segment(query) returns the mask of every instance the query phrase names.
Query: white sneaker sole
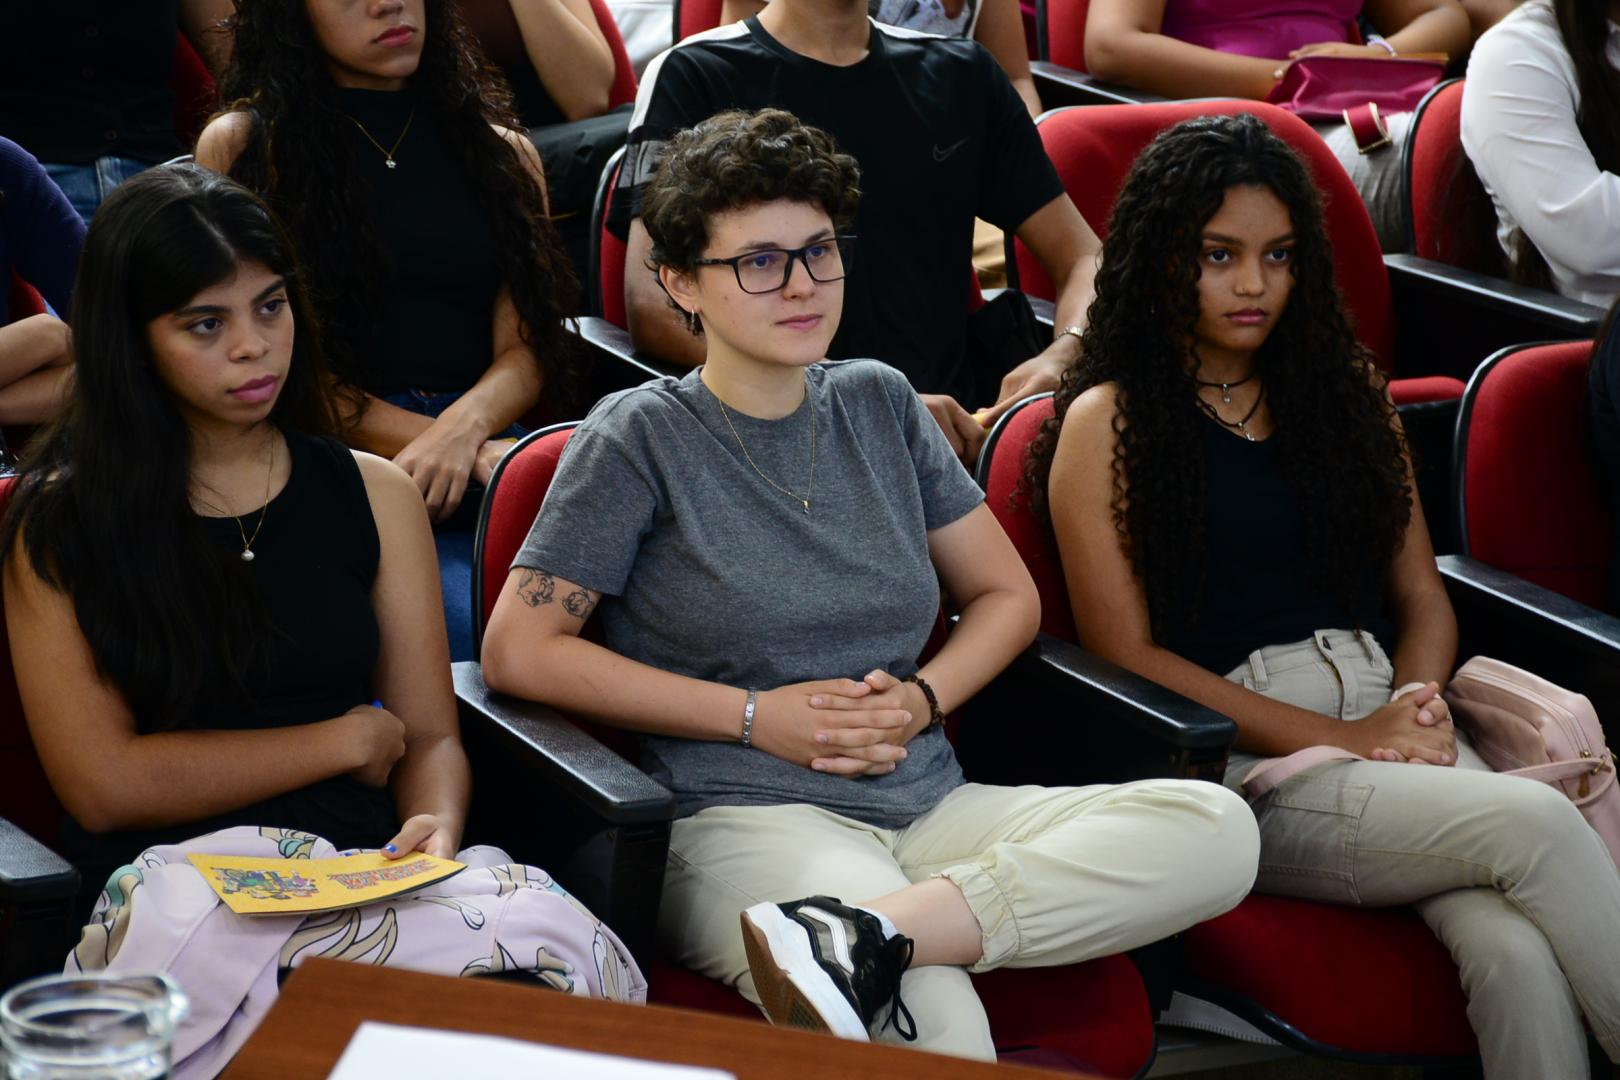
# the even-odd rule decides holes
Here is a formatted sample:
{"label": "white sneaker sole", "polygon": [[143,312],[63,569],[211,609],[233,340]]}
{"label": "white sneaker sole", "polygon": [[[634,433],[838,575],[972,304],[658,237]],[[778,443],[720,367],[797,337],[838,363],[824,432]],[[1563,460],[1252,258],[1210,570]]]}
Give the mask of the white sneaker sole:
{"label": "white sneaker sole", "polygon": [[787,918],[774,903],[761,903],[747,909],[740,917],[744,943],[756,990],[773,1024],[831,1033],[846,1039],[869,1042],[869,1035],[859,1016],[830,978],[822,971],[810,949],[805,929]]}

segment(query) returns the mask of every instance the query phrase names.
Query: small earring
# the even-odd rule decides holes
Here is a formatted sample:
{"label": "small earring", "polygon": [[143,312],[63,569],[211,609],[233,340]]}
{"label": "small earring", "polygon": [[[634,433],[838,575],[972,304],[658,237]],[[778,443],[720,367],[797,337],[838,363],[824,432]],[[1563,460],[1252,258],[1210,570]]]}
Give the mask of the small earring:
{"label": "small earring", "polygon": [[696,311],[689,310],[682,308],[687,330],[694,336],[700,335],[702,331],[700,317]]}

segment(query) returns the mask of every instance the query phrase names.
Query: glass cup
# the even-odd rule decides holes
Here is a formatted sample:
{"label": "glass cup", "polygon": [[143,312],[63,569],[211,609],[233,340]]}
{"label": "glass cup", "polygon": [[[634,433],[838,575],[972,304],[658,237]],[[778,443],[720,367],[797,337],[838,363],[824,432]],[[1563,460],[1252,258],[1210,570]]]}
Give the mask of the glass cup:
{"label": "glass cup", "polygon": [[176,1028],[188,1013],[188,999],[171,979],[161,974],[117,976],[101,974],[47,976],[19,984],[0,998],[0,1042],[7,1080],[159,1080],[169,1076],[172,1044]]}

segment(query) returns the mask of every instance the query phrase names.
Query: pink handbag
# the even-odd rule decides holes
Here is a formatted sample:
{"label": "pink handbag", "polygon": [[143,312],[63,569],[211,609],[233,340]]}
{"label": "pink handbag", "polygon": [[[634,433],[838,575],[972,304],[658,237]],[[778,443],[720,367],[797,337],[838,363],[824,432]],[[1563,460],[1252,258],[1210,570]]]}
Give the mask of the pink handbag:
{"label": "pink handbag", "polygon": [[1572,801],[1603,840],[1620,868],[1620,787],[1616,781],[1616,764],[1590,699],[1494,658],[1475,657],[1462,665],[1442,694],[1456,722],[1468,732],[1480,757],[1496,772],[1539,780],[1560,789]]}
{"label": "pink handbag", "polygon": [[1308,122],[1342,120],[1353,129],[1361,153],[1368,153],[1390,143],[1382,115],[1413,111],[1425,95],[1444,77],[1445,62],[1427,57],[1377,59],[1360,57],[1310,56],[1292,62],[1265,100],[1292,112]]}
{"label": "pink handbag", "polygon": [[[1590,699],[1504,662],[1477,656],[1462,665],[1442,694],[1456,724],[1468,733],[1479,756],[1495,772],[1541,781],[1560,789],[1576,806],[1606,845],[1620,868],[1620,791],[1615,762]],[[1328,761],[1363,760],[1361,755],[1337,746],[1319,745],[1256,764],[1241,782],[1246,796],[1254,801],[1297,773]]]}

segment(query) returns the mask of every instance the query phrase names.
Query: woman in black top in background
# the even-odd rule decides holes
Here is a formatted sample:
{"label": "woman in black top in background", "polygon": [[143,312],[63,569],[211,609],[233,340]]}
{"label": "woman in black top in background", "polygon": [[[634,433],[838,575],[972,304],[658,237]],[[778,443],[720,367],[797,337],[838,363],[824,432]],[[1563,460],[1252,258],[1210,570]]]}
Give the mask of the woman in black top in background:
{"label": "woman in black top in background", "polygon": [[434,592],[434,553],[420,496],[397,466],[315,434],[332,428],[323,361],[286,238],[260,202],[242,187],[194,165],[149,169],[115,190],[94,219],[83,254],[71,318],[78,372],[68,405],[27,458],[4,520],[4,606],[17,684],[34,744],[55,793],[71,817],[61,839],[92,900],[110,872],[148,848],[234,824],[310,831],[337,844],[451,856],[459,849],[469,773],[457,731],[446,647]]}
{"label": "woman in black top in background", "polygon": [[517,421],[537,405],[565,401],[571,380],[563,362],[562,316],[573,311],[575,285],[548,221],[539,159],[448,0],[386,0],[362,5],[339,0],[241,0],[235,22],[234,53],[222,88],[229,110],[210,123],[197,144],[197,162],[230,175],[262,194],[289,228],[307,271],[335,373],[352,392],[344,396],[344,438],[352,445],[394,459],[415,481],[436,524],[453,658],[471,659],[470,574],[473,500],[463,516],[451,521],[469,488],[485,484]]}

